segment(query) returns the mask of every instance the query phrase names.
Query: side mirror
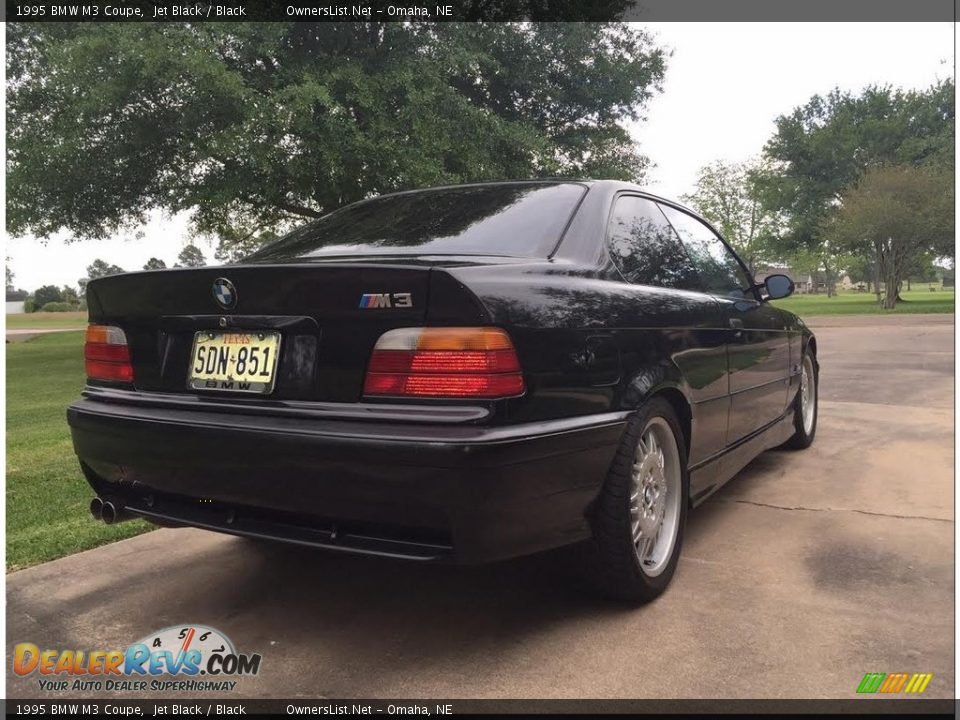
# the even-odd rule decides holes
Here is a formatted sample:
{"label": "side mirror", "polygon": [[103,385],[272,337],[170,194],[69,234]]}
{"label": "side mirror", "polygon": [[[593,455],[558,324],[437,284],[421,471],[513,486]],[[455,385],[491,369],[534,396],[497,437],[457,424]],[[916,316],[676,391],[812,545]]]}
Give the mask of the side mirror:
{"label": "side mirror", "polygon": [[794,282],[787,276],[782,274],[772,274],[767,277],[764,283],[769,299],[779,299],[787,297],[793,293],[795,288]]}

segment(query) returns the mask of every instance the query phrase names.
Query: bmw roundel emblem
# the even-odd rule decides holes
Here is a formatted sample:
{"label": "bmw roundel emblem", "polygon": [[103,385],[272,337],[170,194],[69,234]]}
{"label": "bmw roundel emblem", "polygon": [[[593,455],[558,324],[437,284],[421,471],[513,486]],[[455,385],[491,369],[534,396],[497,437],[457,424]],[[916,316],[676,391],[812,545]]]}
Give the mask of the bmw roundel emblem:
{"label": "bmw roundel emblem", "polygon": [[221,277],[215,280],[212,287],[212,292],[215,300],[221,307],[227,310],[233,309],[237,303],[237,292],[231,281]]}

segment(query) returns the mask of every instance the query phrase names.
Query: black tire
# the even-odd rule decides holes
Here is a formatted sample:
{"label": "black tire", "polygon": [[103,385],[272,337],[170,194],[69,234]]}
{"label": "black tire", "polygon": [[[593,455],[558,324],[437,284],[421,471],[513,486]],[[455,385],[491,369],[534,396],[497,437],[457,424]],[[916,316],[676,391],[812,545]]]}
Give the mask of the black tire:
{"label": "black tire", "polygon": [[808,374],[812,375],[813,406],[812,413],[812,425],[808,431],[805,426],[803,417],[802,398],[803,387],[799,388],[793,402],[793,415],[794,433],[781,447],[786,449],[799,450],[808,448],[813,442],[816,434],[819,404],[818,398],[819,380],[819,368],[814,355],[807,348],[801,360],[801,369],[806,368]]}
{"label": "black tire", "polygon": [[[585,564],[584,569],[595,588],[607,597],[639,604],[651,601],[666,589],[675,571],[680,554],[689,501],[689,475],[687,469],[687,452],[683,433],[672,406],[663,398],[655,397],[643,405],[630,420],[593,512],[593,539],[583,545],[581,559]],[[656,575],[649,575],[642,566],[635,547],[632,533],[630,499],[633,486],[633,467],[641,436],[655,418],[663,418],[672,433],[678,455],[680,474],[680,502],[675,540],[669,558]]]}

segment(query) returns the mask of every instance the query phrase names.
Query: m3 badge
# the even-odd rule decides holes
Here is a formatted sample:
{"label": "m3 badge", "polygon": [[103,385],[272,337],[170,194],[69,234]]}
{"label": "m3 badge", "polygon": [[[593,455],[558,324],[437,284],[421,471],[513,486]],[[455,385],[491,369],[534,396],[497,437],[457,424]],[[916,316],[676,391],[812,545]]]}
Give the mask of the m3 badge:
{"label": "m3 badge", "polygon": [[412,294],[409,292],[397,292],[393,293],[367,293],[362,295],[360,301],[359,308],[364,309],[389,308],[412,308]]}

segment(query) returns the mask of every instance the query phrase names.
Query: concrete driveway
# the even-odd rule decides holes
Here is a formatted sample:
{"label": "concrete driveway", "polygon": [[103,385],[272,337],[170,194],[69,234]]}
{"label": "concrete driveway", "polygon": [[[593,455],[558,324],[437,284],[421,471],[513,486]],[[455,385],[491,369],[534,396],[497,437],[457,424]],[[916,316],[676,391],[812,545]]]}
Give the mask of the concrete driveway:
{"label": "concrete driveway", "polygon": [[6,329],[6,343],[17,342],[25,342],[39,335],[53,333],[77,331],[81,331],[85,328],[79,327],[72,328],[38,328],[32,329],[28,328]]}
{"label": "concrete driveway", "polygon": [[[340,556],[188,530],[162,530],[7,576],[8,654],[16,642],[32,641],[42,648],[106,649],[124,646],[159,628],[181,623],[205,623],[226,632],[241,652],[262,652],[262,674],[239,682],[237,697],[635,698],[639,697],[852,698],[865,672],[933,672],[925,697],[954,697],[953,316],[814,318],[823,370],[817,443],[805,452],[766,452],[691,517],[681,563],[670,590],[653,605],[633,610],[593,599],[570,583],[561,552],[480,568],[433,567]],[[9,697],[38,696],[36,677],[7,680]]]}

